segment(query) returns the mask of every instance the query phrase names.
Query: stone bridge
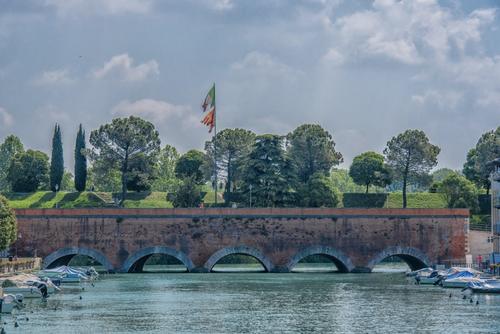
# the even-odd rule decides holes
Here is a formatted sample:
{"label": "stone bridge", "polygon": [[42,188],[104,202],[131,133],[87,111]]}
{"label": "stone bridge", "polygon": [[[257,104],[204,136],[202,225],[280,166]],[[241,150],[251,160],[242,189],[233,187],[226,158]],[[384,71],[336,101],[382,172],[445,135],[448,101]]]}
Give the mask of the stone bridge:
{"label": "stone bridge", "polygon": [[228,254],[245,254],[255,257],[268,272],[289,272],[302,259],[310,255],[320,254],[331,258],[341,272],[370,272],[377,263],[390,256],[399,256],[413,269],[439,264],[464,263],[467,245],[469,211],[464,209],[331,209],[327,208],[233,209],[212,208],[202,209],[130,209],[100,208],[96,209],[17,209],[16,213],[18,221],[19,239],[14,246],[20,256],[39,256],[44,258],[44,267],[66,264],[77,254],[86,255],[100,262],[108,271],[123,272],[141,271],[146,260],[153,254],[165,254],[175,257],[184,264],[189,272],[209,272],[218,261]]}

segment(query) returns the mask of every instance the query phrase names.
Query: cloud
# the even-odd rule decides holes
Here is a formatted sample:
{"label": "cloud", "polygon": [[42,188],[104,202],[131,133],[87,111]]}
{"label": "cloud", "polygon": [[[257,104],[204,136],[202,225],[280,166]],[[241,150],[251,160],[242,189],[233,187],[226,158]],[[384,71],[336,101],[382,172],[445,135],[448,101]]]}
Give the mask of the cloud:
{"label": "cloud", "polygon": [[235,71],[243,72],[266,75],[295,76],[300,73],[300,72],[281,62],[276,59],[269,54],[257,51],[253,51],[246,54],[242,60],[234,62],[231,66],[231,69]]}
{"label": "cloud", "polygon": [[186,114],[190,113],[191,109],[189,106],[175,105],[164,101],[151,99],[142,99],[132,102],[125,100],[121,101],[113,108],[111,112],[113,115],[124,116],[128,116],[133,115],[143,117],[154,122],[163,122],[173,118],[179,118]]}
{"label": "cloud", "polygon": [[109,15],[132,14],[144,14],[149,13],[152,9],[153,2],[150,0],[45,0],[44,4],[48,7],[54,8],[59,16],[64,17],[72,17],[84,15]]}
{"label": "cloud", "polygon": [[424,94],[420,95],[414,95],[411,97],[412,101],[422,106],[430,107],[435,106],[439,107],[441,109],[456,109],[458,105],[462,102],[463,98],[462,94],[458,92],[454,91],[447,91],[428,90]]}
{"label": "cloud", "polygon": [[215,9],[219,11],[224,11],[232,9],[234,6],[234,2],[231,0],[211,0],[212,3],[214,8]]}
{"label": "cloud", "polygon": [[45,121],[49,120],[52,122],[56,122],[58,123],[71,121],[72,119],[69,113],[50,103],[36,109],[35,114],[39,119]]}
{"label": "cloud", "polygon": [[14,121],[14,119],[12,115],[5,109],[1,107],[0,108],[0,126],[6,127],[10,127],[13,125]]}
{"label": "cloud", "polygon": [[70,77],[68,69],[61,69],[59,70],[49,71],[45,71],[37,77],[32,80],[33,84],[38,86],[53,85],[62,84],[60,85],[70,84],[76,81]]}
{"label": "cloud", "polygon": [[151,60],[145,63],[140,64],[136,66],[133,65],[134,61],[128,54],[115,55],[99,69],[93,71],[93,76],[98,79],[114,75],[123,80],[129,82],[143,81],[150,76],[159,75],[159,66],[157,60]]}
{"label": "cloud", "polygon": [[478,43],[481,39],[481,31],[494,21],[496,9],[486,9],[476,10],[465,16],[461,16],[450,9],[439,5],[438,0],[404,0],[400,1],[390,0],[375,0],[371,9],[363,10],[339,18],[331,25],[335,38],[340,41],[342,47],[341,51],[346,51],[355,59],[377,57],[409,65],[416,65],[431,61],[439,61],[445,59],[452,51],[463,52],[469,44]]}
{"label": "cloud", "polygon": [[323,57],[322,60],[328,64],[337,65],[341,65],[345,62],[345,58],[338,50],[334,48],[330,48],[327,52]]}

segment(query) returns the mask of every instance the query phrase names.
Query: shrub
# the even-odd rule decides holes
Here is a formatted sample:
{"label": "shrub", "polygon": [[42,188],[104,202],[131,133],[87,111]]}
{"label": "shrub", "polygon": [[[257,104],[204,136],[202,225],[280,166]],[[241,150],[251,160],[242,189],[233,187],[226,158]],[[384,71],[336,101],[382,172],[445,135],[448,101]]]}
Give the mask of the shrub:
{"label": "shrub", "polygon": [[380,208],[384,207],[386,201],[389,194],[383,193],[343,193],[343,206],[347,208]]}

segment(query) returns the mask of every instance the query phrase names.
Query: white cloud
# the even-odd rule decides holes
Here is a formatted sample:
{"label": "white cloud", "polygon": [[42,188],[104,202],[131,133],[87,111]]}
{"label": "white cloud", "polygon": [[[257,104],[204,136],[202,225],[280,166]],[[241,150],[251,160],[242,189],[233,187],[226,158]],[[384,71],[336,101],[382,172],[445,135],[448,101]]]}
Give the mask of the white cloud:
{"label": "white cloud", "polygon": [[33,84],[41,86],[48,85],[65,84],[69,84],[74,82],[75,80],[70,77],[68,69],[62,69],[58,70],[50,71],[45,71],[40,75],[32,80]]}
{"label": "white cloud", "polygon": [[234,6],[234,2],[231,0],[211,0],[215,9],[219,11],[224,11],[232,9]]}
{"label": "white cloud", "polygon": [[237,71],[242,71],[267,75],[294,76],[300,73],[289,66],[279,61],[270,55],[269,54],[257,51],[252,51],[245,55],[243,59],[239,61],[235,62],[231,65],[231,69]]}
{"label": "white cloud", "polygon": [[71,121],[72,119],[69,113],[52,104],[48,104],[41,107],[40,107],[35,110],[35,114],[39,119],[44,121],[49,120],[53,122],[58,122],[58,123]]}
{"label": "white cloud", "polygon": [[0,126],[9,127],[10,127],[13,125],[14,121],[14,119],[12,115],[5,109],[1,107],[0,108]]}
{"label": "white cloud", "polygon": [[339,51],[345,54],[347,53],[354,58],[361,58],[380,57],[405,64],[414,65],[429,62],[441,61],[447,58],[452,50],[463,52],[469,44],[480,42],[483,28],[493,22],[495,15],[495,9],[486,9],[476,10],[465,16],[461,16],[450,9],[439,5],[438,0],[375,0],[371,9],[359,11],[339,18],[332,24],[333,35],[340,41],[342,47]]}
{"label": "white cloud", "polygon": [[153,60],[134,66],[134,60],[127,54],[120,54],[112,57],[109,61],[104,64],[102,68],[98,69],[93,72],[93,76],[98,79],[115,75],[125,81],[129,82],[144,81],[148,76],[155,75],[159,75],[159,66],[157,61]]}
{"label": "white cloud", "polygon": [[341,65],[345,62],[345,58],[338,50],[334,48],[330,48],[327,52],[323,57],[322,60],[325,62],[329,64],[336,65]]}
{"label": "white cloud", "polygon": [[151,99],[142,99],[132,102],[126,100],[119,102],[111,111],[113,115],[124,116],[128,116],[133,115],[143,117],[154,122],[163,122],[172,118],[179,118],[191,112],[191,108],[187,106],[175,105],[164,101]]}
{"label": "white cloud", "polygon": [[427,90],[424,94],[418,95],[414,95],[411,97],[412,101],[420,105],[425,105],[428,107],[436,106],[442,109],[452,110],[456,109],[458,105],[462,102],[463,98],[462,94],[458,92],[449,90],[447,91]]}
{"label": "white cloud", "polygon": [[74,17],[84,15],[108,15],[131,14],[145,14],[151,11],[153,3],[151,0],[45,0],[44,4],[49,7],[53,7],[59,16],[66,17]]}

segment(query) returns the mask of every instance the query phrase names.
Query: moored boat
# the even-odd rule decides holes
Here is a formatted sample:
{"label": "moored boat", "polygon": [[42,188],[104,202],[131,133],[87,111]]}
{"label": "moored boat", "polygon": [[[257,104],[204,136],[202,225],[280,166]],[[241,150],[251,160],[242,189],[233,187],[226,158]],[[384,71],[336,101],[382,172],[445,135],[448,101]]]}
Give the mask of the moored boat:
{"label": "moored boat", "polygon": [[15,296],[11,294],[7,294],[2,297],[0,297],[0,313],[12,313],[13,310],[17,308],[18,309],[22,307],[22,301],[23,297],[21,296]]}
{"label": "moored boat", "polygon": [[496,279],[485,279],[487,280],[483,280],[480,282],[470,282],[467,286],[467,288],[472,290],[475,293],[485,293],[500,294],[500,280]]}

